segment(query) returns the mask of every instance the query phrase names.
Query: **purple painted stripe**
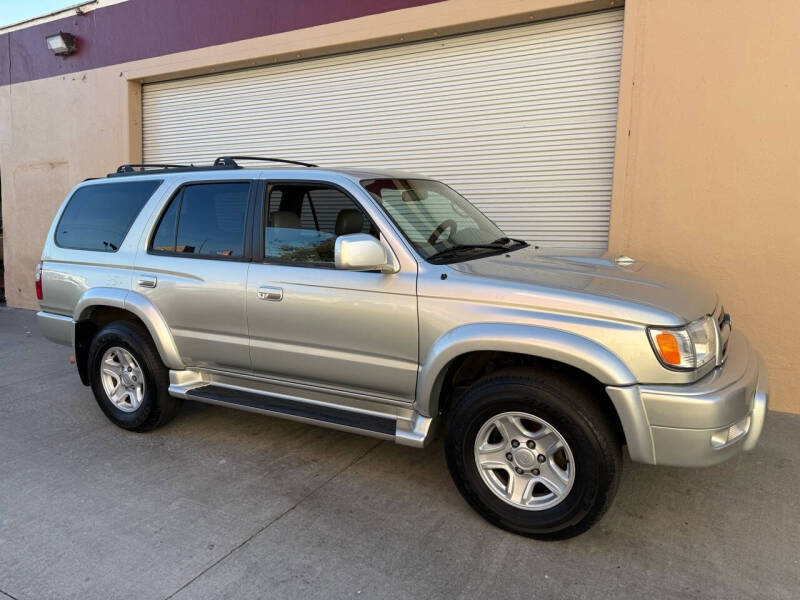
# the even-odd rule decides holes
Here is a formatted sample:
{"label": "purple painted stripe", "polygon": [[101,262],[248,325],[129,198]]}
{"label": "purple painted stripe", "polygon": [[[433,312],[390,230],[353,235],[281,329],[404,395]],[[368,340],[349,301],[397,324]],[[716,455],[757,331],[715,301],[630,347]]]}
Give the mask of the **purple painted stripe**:
{"label": "purple painted stripe", "polygon": [[[97,9],[82,16],[76,15],[0,35],[0,85],[37,79],[183,51],[346,20],[379,13],[438,2],[443,0],[131,0]],[[72,33],[78,36],[77,52],[66,59],[52,55],[46,48],[44,37],[59,31]]]}

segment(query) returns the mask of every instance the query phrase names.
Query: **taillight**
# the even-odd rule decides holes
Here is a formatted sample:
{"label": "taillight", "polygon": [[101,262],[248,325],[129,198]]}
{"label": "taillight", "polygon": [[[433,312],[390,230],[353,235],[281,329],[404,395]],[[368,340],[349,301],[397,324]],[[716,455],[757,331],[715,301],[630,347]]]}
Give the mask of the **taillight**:
{"label": "taillight", "polygon": [[36,267],[35,276],[35,281],[36,295],[38,300],[43,300],[42,275],[42,262],[39,262]]}

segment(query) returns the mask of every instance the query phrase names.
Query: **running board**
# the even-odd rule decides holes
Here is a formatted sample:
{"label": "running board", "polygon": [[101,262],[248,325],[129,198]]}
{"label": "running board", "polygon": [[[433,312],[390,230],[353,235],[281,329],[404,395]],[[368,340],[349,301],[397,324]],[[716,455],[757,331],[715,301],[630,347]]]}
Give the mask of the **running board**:
{"label": "running board", "polygon": [[266,392],[256,392],[214,383],[181,385],[174,383],[169,387],[170,394],[177,397],[258,413],[385,439],[404,445],[423,448],[430,439],[432,419],[416,413],[411,419],[401,418],[324,404],[282,394],[274,394]]}

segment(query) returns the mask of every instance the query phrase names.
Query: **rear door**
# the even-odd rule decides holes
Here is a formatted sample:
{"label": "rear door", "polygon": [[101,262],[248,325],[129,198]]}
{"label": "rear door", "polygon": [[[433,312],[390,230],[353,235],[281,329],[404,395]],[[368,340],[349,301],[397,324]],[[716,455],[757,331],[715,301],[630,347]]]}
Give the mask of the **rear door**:
{"label": "rear door", "polygon": [[245,291],[250,249],[249,220],[254,196],[252,180],[214,180],[187,183],[177,188],[149,231],[146,251],[140,251],[137,261],[133,289],[148,298],[163,315],[171,331],[183,361],[190,366],[249,372],[251,368],[247,325],[245,315]]}
{"label": "rear door", "polygon": [[263,226],[257,236],[247,287],[247,309],[254,372],[258,375],[325,389],[331,393],[366,394],[386,400],[412,403],[416,384],[418,349],[416,266],[407,265],[395,274],[336,270],[334,263],[334,247],[337,236],[355,233],[369,233],[380,239],[381,230],[353,197],[343,189],[329,184],[310,182],[269,182],[263,195],[264,205],[260,215]]}

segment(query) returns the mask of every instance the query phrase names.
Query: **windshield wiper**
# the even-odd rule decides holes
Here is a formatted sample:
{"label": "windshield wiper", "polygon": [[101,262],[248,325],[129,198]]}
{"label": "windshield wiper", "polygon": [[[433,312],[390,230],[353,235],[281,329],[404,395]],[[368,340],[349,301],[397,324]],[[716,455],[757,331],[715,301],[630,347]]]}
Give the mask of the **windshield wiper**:
{"label": "windshield wiper", "polygon": [[473,250],[491,250],[503,252],[511,249],[509,244],[513,244],[515,250],[524,247],[528,246],[527,242],[506,237],[502,237],[488,244],[461,244],[439,251],[428,257],[428,262],[440,262],[454,256]]}
{"label": "windshield wiper", "polygon": [[506,237],[505,236],[495,240],[491,243],[492,245],[501,244],[504,246],[514,243],[514,245],[520,245],[520,247],[524,247],[529,245],[528,243],[522,240]]}
{"label": "windshield wiper", "polygon": [[439,251],[428,257],[428,261],[433,262],[443,260],[449,257],[454,256],[467,251],[485,249],[500,251],[504,251],[507,249],[505,245],[501,244],[461,244]]}

